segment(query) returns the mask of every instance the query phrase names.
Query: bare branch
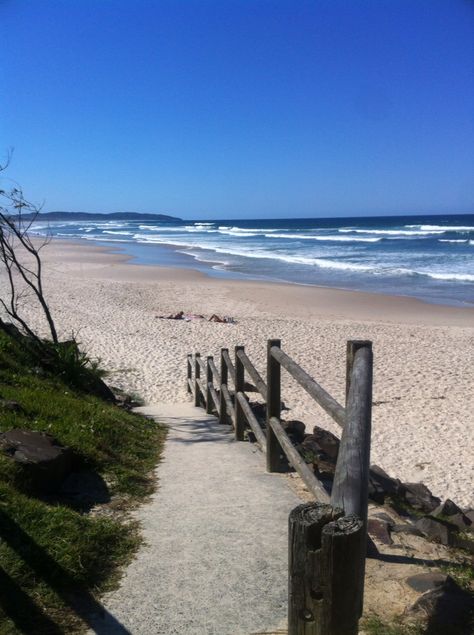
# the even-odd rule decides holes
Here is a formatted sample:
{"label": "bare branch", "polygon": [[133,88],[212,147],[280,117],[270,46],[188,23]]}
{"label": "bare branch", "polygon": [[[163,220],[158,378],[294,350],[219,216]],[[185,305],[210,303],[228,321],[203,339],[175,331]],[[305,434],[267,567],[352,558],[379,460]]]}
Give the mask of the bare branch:
{"label": "bare branch", "polygon": [[[25,199],[21,186],[15,186],[7,190],[0,190],[0,269],[5,271],[8,282],[8,288],[3,298],[0,291],[0,304],[10,318],[17,322],[27,334],[39,340],[20,313],[21,301],[27,297],[27,288],[32,293],[39,305],[48,325],[53,342],[58,343],[57,331],[48,305],[44,295],[42,279],[42,263],[39,252],[50,240],[50,236],[38,243],[32,240],[30,233],[33,224],[37,218],[40,208]],[[4,165],[0,165],[0,173],[8,166],[11,156],[10,152]],[[27,286],[23,289],[17,289],[18,282]],[[0,318],[0,327],[5,323]]]}

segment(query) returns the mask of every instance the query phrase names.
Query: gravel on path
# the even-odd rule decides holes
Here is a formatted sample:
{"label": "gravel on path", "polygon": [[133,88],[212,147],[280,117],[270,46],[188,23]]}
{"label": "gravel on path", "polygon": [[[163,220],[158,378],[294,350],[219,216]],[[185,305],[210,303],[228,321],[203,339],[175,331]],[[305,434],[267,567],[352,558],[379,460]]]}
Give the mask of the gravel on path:
{"label": "gravel on path", "polygon": [[119,589],[104,598],[105,616],[95,618],[92,632],[107,635],[248,635],[255,633],[279,631],[285,628],[287,605],[287,535],[288,513],[301,501],[289,487],[284,476],[266,473],[264,457],[256,447],[244,442],[235,442],[230,427],[220,425],[215,418],[189,404],[159,404],[138,409],[144,414],[154,417],[168,426],[169,431],[161,463],[157,467],[158,488],[151,501],[137,512],[145,541],[123,578]]}

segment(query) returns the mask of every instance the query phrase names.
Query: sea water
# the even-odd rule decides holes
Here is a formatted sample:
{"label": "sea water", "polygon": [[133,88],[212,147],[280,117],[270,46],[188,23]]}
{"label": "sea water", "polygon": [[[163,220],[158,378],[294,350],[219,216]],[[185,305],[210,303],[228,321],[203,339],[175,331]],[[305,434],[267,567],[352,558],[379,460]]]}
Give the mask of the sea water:
{"label": "sea water", "polygon": [[474,307],[474,215],[411,216],[340,218],[190,221],[159,223],[155,221],[121,221],[55,222],[48,225],[36,223],[35,232],[63,238],[81,239],[119,248],[137,263],[197,268],[212,275],[270,280],[411,296],[430,302]]}

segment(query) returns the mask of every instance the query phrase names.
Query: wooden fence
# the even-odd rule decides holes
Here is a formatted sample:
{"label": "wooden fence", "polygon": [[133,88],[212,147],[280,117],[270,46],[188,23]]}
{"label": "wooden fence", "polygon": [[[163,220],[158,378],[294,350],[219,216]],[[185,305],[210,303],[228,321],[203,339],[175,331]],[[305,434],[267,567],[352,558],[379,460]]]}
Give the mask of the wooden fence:
{"label": "wooden fence", "polygon": [[[280,340],[267,340],[266,382],[246,354],[243,346],[235,347],[234,362],[227,349],[221,349],[219,370],[211,355],[204,360],[199,353],[189,354],[187,360],[187,390],[193,397],[196,406],[204,407],[209,414],[216,413],[221,423],[232,423],[236,441],[243,441],[246,428],[250,428],[266,457],[267,471],[278,472],[284,469],[284,456],[299,474],[317,502],[297,506],[289,515],[289,576],[288,635],[356,635],[362,611],[367,537],[367,510],[370,451],[373,359],[371,341],[348,341],[346,360],[346,398],[344,407],[281,349]],[[281,368],[288,372],[297,382],[333,419],[343,429],[332,489],[330,496],[309,465],[305,462],[292,443],[281,422]],[[266,404],[266,424],[264,430],[253,412],[246,392],[259,392]],[[246,384],[247,373],[254,385]]]}

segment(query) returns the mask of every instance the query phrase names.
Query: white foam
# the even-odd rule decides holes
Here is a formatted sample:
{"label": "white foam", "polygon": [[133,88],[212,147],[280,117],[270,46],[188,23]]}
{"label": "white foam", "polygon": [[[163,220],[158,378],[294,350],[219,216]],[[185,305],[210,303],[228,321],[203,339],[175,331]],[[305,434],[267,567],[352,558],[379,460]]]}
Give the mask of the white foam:
{"label": "white foam", "polygon": [[183,230],[185,228],[182,226],[172,227],[168,227],[152,225],[139,225],[139,229],[146,230],[157,231],[168,232],[172,232],[177,233]]}
{"label": "white foam", "polygon": [[469,241],[466,239],[438,239],[438,242],[449,243],[466,243]]}
{"label": "white foam", "polygon": [[443,280],[452,280],[459,281],[474,282],[474,275],[470,274],[460,273],[448,273],[426,272],[420,272],[416,272],[416,273],[430,277],[434,279]]}
{"label": "white foam", "polygon": [[351,229],[343,228],[338,231],[344,233],[352,233],[371,234],[393,236],[408,236],[444,234],[447,230],[447,228],[442,229],[422,230],[387,230],[355,229]]}
{"label": "white foam", "polygon": [[[103,233],[106,234],[120,235],[129,236],[133,236],[134,234],[135,233],[126,231],[108,230],[103,230]],[[88,231],[90,230],[85,230]]]}
{"label": "white foam", "polygon": [[270,229],[258,228],[244,228],[233,226],[219,226],[218,229],[223,230],[232,231],[236,233],[248,232],[257,233],[271,233],[279,231],[278,229],[268,228]]}
{"label": "white foam", "polygon": [[367,242],[371,243],[380,242],[383,238],[371,237],[360,237],[352,236],[354,237],[347,236],[319,235],[297,234],[278,234],[265,234],[265,237],[271,238],[296,239],[322,241],[347,242]]}
{"label": "white foam", "polygon": [[461,231],[459,232],[468,231],[474,231],[474,226],[455,226],[433,225],[407,225],[404,227],[411,228],[418,228],[421,230],[433,232],[442,231],[444,232],[449,231]]}

